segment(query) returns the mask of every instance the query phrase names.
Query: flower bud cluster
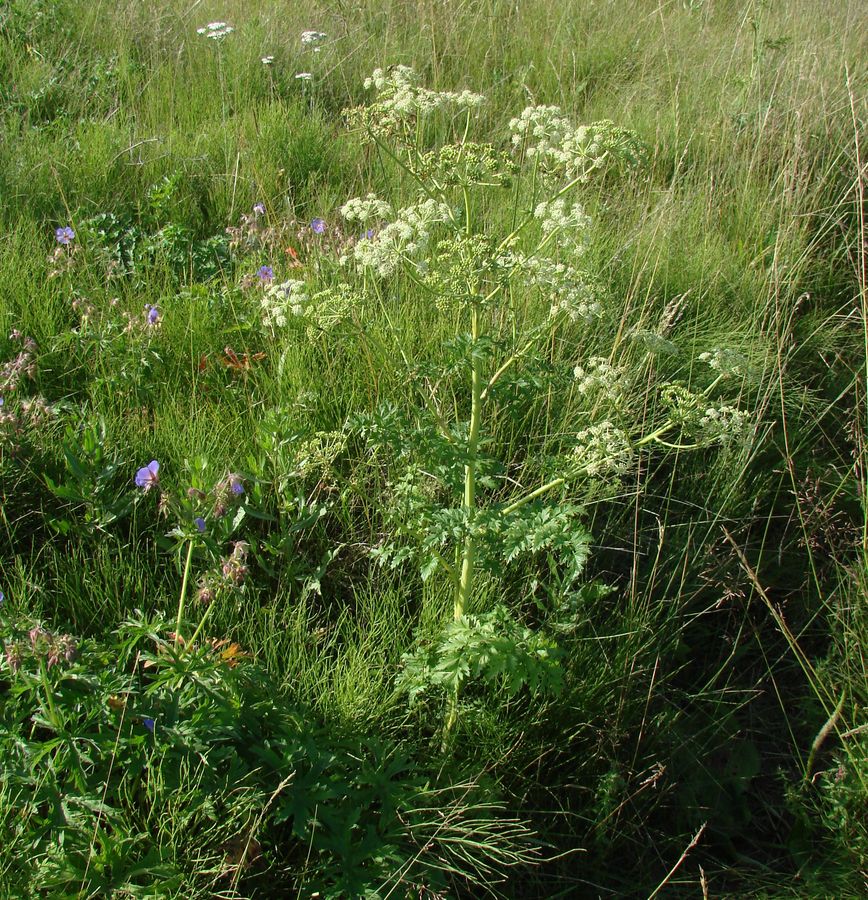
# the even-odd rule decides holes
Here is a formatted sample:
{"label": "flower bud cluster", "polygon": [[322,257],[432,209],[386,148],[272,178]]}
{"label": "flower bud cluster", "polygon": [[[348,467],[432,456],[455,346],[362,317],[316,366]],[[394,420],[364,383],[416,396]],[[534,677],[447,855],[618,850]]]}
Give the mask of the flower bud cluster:
{"label": "flower bud cluster", "polygon": [[224,557],[221,562],[221,570],[224,581],[228,586],[239,587],[244,583],[248,573],[247,558],[249,550],[249,544],[244,541],[238,541],[234,543],[232,552],[229,557]]}
{"label": "flower bud cluster", "polygon": [[226,514],[232,503],[239,500],[245,492],[241,476],[235,473],[230,473],[227,477],[216,483],[212,491],[214,500],[212,515],[219,519]]}
{"label": "flower bud cluster", "polygon": [[524,146],[527,157],[538,159],[544,170],[571,178],[588,179],[593,171],[611,161],[621,166],[634,166],[643,159],[645,151],[637,136],[631,131],[619,127],[607,120],[584,126],[574,127],[557,106],[531,106],[509,122],[513,146],[518,147]]}
{"label": "flower bud cluster", "polygon": [[29,657],[39,662],[44,662],[49,669],[63,661],[70,663],[77,657],[77,648],[74,638],[69,634],[57,635],[39,626],[35,626],[28,634],[28,642],[19,641],[5,645],[5,657],[7,664],[11,671],[16,672],[20,669],[25,657]]}
{"label": "flower bud cluster", "polygon": [[517,165],[507,152],[497,150],[490,144],[481,144],[473,142],[463,142],[445,145],[422,155],[417,166],[419,177],[432,180],[441,187],[468,186],[474,185],[505,186],[517,170]]}
{"label": "flower bud cluster", "polygon": [[580,432],[576,436],[577,444],[573,451],[574,460],[578,469],[591,477],[620,477],[628,472],[633,462],[634,453],[627,434],[607,420]]}
{"label": "flower bud cluster", "polygon": [[23,336],[20,331],[14,330],[10,335],[10,340],[21,344],[22,348],[13,359],[0,366],[0,394],[15,391],[23,378],[34,379],[36,374],[36,362],[35,358],[36,344],[32,338]]}
{"label": "flower bud cluster", "polygon": [[[399,210],[396,219],[371,237],[361,238],[352,249],[352,258],[360,269],[371,269],[380,277],[387,277],[395,272],[403,258],[411,258],[421,256],[428,246],[434,226],[449,220],[452,214],[449,206],[431,198],[416,204]],[[341,261],[346,262],[351,258],[347,254]]]}

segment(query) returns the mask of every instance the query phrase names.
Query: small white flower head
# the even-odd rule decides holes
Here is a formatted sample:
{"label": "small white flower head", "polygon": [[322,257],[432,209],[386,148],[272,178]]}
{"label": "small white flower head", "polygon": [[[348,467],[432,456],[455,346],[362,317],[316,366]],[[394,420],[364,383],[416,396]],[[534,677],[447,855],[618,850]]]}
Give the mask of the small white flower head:
{"label": "small white flower head", "polygon": [[285,326],[290,316],[303,314],[304,310],[310,299],[305,282],[300,280],[289,280],[279,284],[272,284],[263,294],[261,300],[262,316],[264,325],[274,330]]}
{"label": "small white flower head", "polygon": [[634,453],[627,434],[607,420],[578,433],[576,437],[577,444],[572,452],[577,469],[590,477],[610,477],[619,478],[628,472],[633,462]]}
{"label": "small white flower head", "polygon": [[717,348],[712,351],[700,354],[698,358],[723,375],[745,375],[749,368],[749,363],[746,357],[736,350],[727,348]]}
{"label": "small white flower head", "polygon": [[265,66],[270,66],[273,64],[275,57],[272,55],[268,55],[261,58],[261,63]]}
{"label": "small white flower head", "polygon": [[582,251],[587,240],[587,235],[591,225],[591,219],[579,203],[572,203],[568,205],[565,197],[558,197],[558,199],[540,203],[534,211],[534,216],[542,221],[543,234],[548,235],[558,231],[561,244],[568,243],[578,252]]}
{"label": "small white flower head", "polygon": [[312,80],[313,74],[309,72],[300,72],[295,75],[296,80],[308,81]]}
{"label": "small white flower head", "polygon": [[448,221],[451,216],[451,211],[448,206],[433,199],[427,199],[421,203],[399,210],[394,221],[382,228],[374,235],[360,239],[353,248],[353,257],[359,268],[372,270],[381,277],[388,277],[396,271],[402,260],[420,256],[427,250],[433,228],[438,224]]}
{"label": "small white flower head", "polygon": [[574,370],[578,392],[596,401],[602,400],[614,408],[619,408],[624,401],[627,391],[626,376],[622,369],[613,365],[603,357],[591,357],[582,365],[577,365]]}
{"label": "small white flower head", "polygon": [[517,270],[526,285],[538,287],[549,300],[551,318],[564,314],[572,321],[590,321],[599,317],[602,312],[601,296],[604,292],[599,280],[589,272],[581,271],[572,266],[557,262],[545,256],[530,256],[514,255],[503,264]]}
{"label": "small white flower head", "polygon": [[376,197],[373,193],[369,193],[365,198],[354,198],[347,201],[340,209],[341,216],[348,222],[356,221],[362,223],[372,220],[381,220],[392,216],[392,207],[386,202]]}
{"label": "small white flower head", "polygon": [[327,38],[327,34],[314,30],[309,30],[302,32],[301,39],[302,44],[308,46],[312,46],[320,43]]}
{"label": "small white flower head", "polygon": [[212,22],[204,26],[197,29],[197,33],[213,40],[220,40],[235,31],[234,27],[229,25],[225,22]]}
{"label": "small white flower head", "polygon": [[358,119],[364,128],[376,134],[400,134],[410,121],[418,117],[430,114],[441,109],[449,109],[454,112],[475,109],[484,101],[482,96],[466,90],[460,92],[444,91],[433,91],[422,86],[419,75],[409,67],[395,64],[386,71],[377,68],[364,82],[365,90],[374,89],[377,94],[376,101],[354,112],[362,114]]}
{"label": "small white flower head", "polygon": [[750,417],[748,413],[727,405],[720,405],[706,408],[699,422],[700,433],[699,438],[705,443],[718,443],[725,446],[745,436],[750,427]]}
{"label": "small white flower head", "polygon": [[526,108],[519,117],[512,119],[509,124],[513,146],[518,147],[524,146],[527,158],[537,158],[545,171],[587,180],[591,172],[609,163],[625,167],[636,165],[644,157],[644,149],[636,135],[607,121],[600,121],[587,126],[575,126],[563,116],[559,106],[535,106]]}

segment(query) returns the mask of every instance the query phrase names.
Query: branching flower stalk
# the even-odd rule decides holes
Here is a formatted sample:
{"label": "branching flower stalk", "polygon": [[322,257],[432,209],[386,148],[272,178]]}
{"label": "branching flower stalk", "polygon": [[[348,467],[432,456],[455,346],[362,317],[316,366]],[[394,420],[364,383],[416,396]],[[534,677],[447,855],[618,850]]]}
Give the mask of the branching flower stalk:
{"label": "branching flower stalk", "polygon": [[[515,379],[515,390],[530,392],[552,369],[534,349],[550,338],[559,321],[581,323],[601,316],[606,291],[583,255],[590,237],[590,220],[573,194],[595,174],[634,167],[645,156],[637,136],[606,121],[575,127],[554,107],[530,107],[509,123],[512,150],[470,141],[472,114],[483,98],[470,92],[433,91],[423,86],[417,74],[403,65],[375,71],[364,85],[377,94],[369,103],[345,112],[350,125],[413,183],[415,195],[404,208],[372,194],[348,200],[340,213],[364,233],[349,242],[340,259],[360,288],[342,284],[346,294],[379,305],[408,373],[415,369],[386,306],[384,289],[401,277],[441,312],[470,325],[445,345],[451,361],[429,377],[415,378],[423,403],[403,413],[388,404],[361,425],[368,439],[392,453],[400,468],[391,484],[393,501],[388,514],[394,529],[371,554],[382,563],[419,562],[423,580],[440,570],[448,577],[454,612],[437,641],[424,643],[405,658],[401,680],[412,699],[433,685],[447,693],[442,745],[447,748],[458,720],[461,685],[465,679],[507,680],[513,688],[550,689],[556,680],[556,651],[544,629],[528,630],[504,604],[477,614],[472,605],[479,571],[499,576],[513,560],[557,559],[559,591],[572,591],[587,559],[590,537],[581,522],[581,508],[564,496],[571,483],[623,477],[641,446],[704,446],[735,431],[745,420],[739,410],[708,401],[712,386],[701,394],[673,384],[663,399],[671,415],[638,442],[627,431],[629,379],[611,360],[594,356],[575,370],[579,394],[588,398],[586,427],[575,435],[575,445],[558,448],[557,475],[503,503],[482,494],[495,488],[506,463],[489,451],[488,408],[502,405],[512,392],[495,390],[515,367],[530,370]],[[515,202],[506,236],[472,217],[477,195],[507,188]],[[550,308],[546,322],[526,327],[510,304],[513,291],[540,295]],[[447,414],[439,392],[459,371],[466,380],[456,392],[469,392],[469,418]],[[425,147],[428,125],[449,123],[461,123],[449,141]],[[663,439],[678,429],[696,443],[673,445]],[[511,319],[511,342],[500,357],[505,332],[495,325]],[[596,415],[610,407],[614,422]]]}

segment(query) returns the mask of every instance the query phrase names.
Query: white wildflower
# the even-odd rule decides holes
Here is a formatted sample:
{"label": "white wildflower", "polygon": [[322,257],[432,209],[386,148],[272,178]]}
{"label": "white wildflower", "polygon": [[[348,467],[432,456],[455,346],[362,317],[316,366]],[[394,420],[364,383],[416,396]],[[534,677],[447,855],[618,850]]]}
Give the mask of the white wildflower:
{"label": "white wildflower", "polygon": [[632,465],[634,454],[627,434],[607,420],[580,432],[576,435],[577,445],[573,451],[574,459],[578,469],[591,477],[598,477],[602,476],[619,477],[627,473]]}
{"label": "white wildflower", "polygon": [[577,389],[579,393],[595,400],[603,400],[615,408],[620,407],[627,393],[627,381],[626,376],[622,369],[613,365],[603,357],[590,357],[583,366],[578,364],[573,371],[577,382]]}
{"label": "white wildflower", "polygon": [[542,230],[546,234],[559,230],[577,230],[584,233],[590,228],[591,220],[579,203],[568,204],[566,198],[561,197],[554,200],[538,204],[534,212],[535,217],[542,220]]}
{"label": "white wildflower", "polygon": [[387,70],[377,69],[363,82],[366,89],[376,89],[378,96],[370,111],[375,114],[369,124],[380,133],[395,132],[408,119],[448,107],[454,109],[475,109],[484,101],[482,95],[466,90],[460,92],[446,91],[436,92],[421,86],[419,75],[408,66],[398,65]]}
{"label": "white wildflower", "polygon": [[273,64],[275,58],[272,54],[261,58],[261,63],[266,66],[269,66]]}
{"label": "white wildflower", "polygon": [[284,327],[290,316],[302,316],[310,299],[305,282],[300,280],[289,280],[283,283],[270,285],[261,297],[262,316],[264,325],[272,329]]}
{"label": "white wildflower", "polygon": [[734,349],[722,348],[717,348],[709,352],[704,352],[699,355],[700,360],[707,363],[711,368],[725,375],[745,375],[750,367],[747,358],[742,354]]}
{"label": "white wildflower", "polygon": [[699,421],[700,437],[703,442],[710,443],[716,442],[724,445],[728,445],[737,439],[744,436],[749,426],[750,418],[748,413],[727,405],[706,407]]}
{"label": "white wildflower", "polygon": [[295,75],[295,78],[301,80],[305,81],[309,81],[313,78],[313,74],[309,72],[300,72]]}
{"label": "white wildflower", "polygon": [[612,160],[624,165],[635,165],[643,155],[643,149],[636,135],[607,121],[600,121],[587,126],[573,126],[557,106],[533,106],[525,109],[520,116],[511,120],[509,124],[514,147],[524,146],[528,158],[538,158],[544,170],[562,173],[571,178],[587,179],[592,171]]}
{"label": "white wildflower", "polygon": [[301,43],[308,46],[315,45],[323,41],[327,38],[327,34],[314,30],[308,30],[301,33]]}
{"label": "white wildflower", "polygon": [[383,278],[394,273],[402,259],[409,258],[422,254],[427,248],[434,225],[447,221],[452,215],[448,205],[429,199],[418,204],[399,210],[396,219],[378,231],[375,236],[362,238],[353,248],[353,259],[362,268],[372,269]]}
{"label": "white wildflower", "polygon": [[229,25],[225,22],[212,22],[204,26],[197,29],[197,33],[213,40],[220,40],[235,31],[234,27]]}
{"label": "white wildflower", "polygon": [[558,263],[548,257],[540,256],[527,257],[516,255],[504,260],[504,265],[517,270],[526,285],[539,287],[550,300],[550,316],[565,314],[573,321],[583,320],[588,321],[599,317],[603,309],[599,299],[602,289],[597,280],[588,273],[563,263]]}
{"label": "white wildflower", "polygon": [[373,193],[369,193],[365,198],[354,198],[347,201],[340,209],[341,216],[348,222],[356,221],[363,223],[372,219],[384,219],[392,216],[392,207],[386,202],[376,197]]}

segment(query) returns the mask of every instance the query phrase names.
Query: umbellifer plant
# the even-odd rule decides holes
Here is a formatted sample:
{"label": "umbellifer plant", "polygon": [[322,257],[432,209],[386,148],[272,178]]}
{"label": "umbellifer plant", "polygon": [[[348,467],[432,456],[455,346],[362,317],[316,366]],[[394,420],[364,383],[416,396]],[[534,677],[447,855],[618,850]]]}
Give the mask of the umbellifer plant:
{"label": "umbellifer plant", "polygon": [[[341,209],[342,218],[362,237],[343,241],[342,267],[319,266],[319,285],[295,281],[272,287],[265,304],[270,326],[282,301],[286,306],[284,320],[295,318],[321,333],[342,319],[358,321],[358,310],[378,308],[419,392],[419,403],[409,410],[387,405],[355,422],[371,447],[388,450],[392,471],[389,536],[372,552],[386,565],[417,562],[425,579],[441,572],[454,592],[453,617],[436,640],[423,642],[407,656],[397,684],[413,699],[435,687],[447,698],[442,740],[447,743],[458,719],[461,684],[470,679],[499,683],[509,692],[559,689],[556,628],[526,628],[504,604],[473,613],[474,591],[481,570],[498,576],[517,561],[542,555],[555,560],[556,596],[572,593],[588,557],[590,537],[581,521],[582,507],[569,500],[571,486],[581,480],[617,480],[630,471],[638,448],[655,443],[668,447],[698,447],[725,440],[747,423],[743,412],[707,400],[716,381],[701,395],[675,384],[662,391],[661,407],[670,413],[643,434],[633,434],[621,409],[630,390],[628,375],[604,356],[581,360],[567,374],[572,390],[588,400],[589,421],[562,442],[548,478],[530,464],[536,482],[527,483],[495,452],[495,423],[530,394],[565,374],[545,358],[555,328],[589,322],[605,313],[604,288],[587,261],[591,221],[575,195],[593,179],[640,166],[645,150],[636,135],[607,121],[576,127],[554,106],[531,106],[509,123],[510,140],[503,148],[469,140],[475,114],[485,100],[478,93],[429,91],[411,68],[396,66],[376,72],[365,82],[374,99],[347,112],[350,126],[376,147],[385,163],[399,169],[413,196],[402,206],[373,194],[349,200]],[[454,328],[444,359],[427,370],[410,358],[389,312],[389,299],[404,288],[425,296]],[[489,195],[509,191],[513,199],[508,217],[485,214]],[[526,300],[536,292],[544,298],[545,316],[524,315]]]}

